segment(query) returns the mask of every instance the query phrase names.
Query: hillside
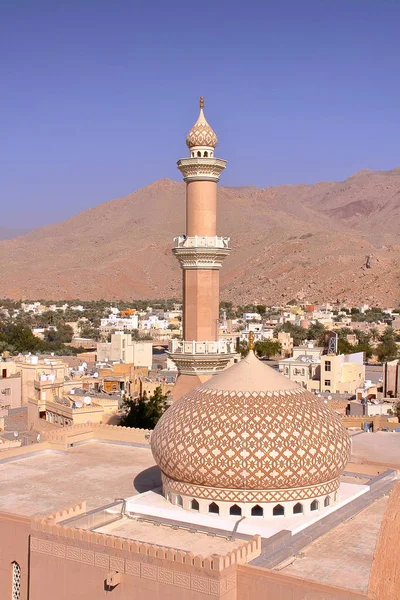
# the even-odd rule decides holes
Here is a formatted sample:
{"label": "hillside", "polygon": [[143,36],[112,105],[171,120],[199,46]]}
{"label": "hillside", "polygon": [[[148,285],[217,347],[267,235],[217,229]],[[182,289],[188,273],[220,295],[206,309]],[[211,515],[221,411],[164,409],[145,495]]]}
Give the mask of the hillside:
{"label": "hillside", "polygon": [[[398,306],[400,299],[400,244],[397,231],[400,224],[400,168],[387,172],[362,171],[342,182],[319,183],[312,185],[280,186],[262,189],[254,187],[221,187],[219,191],[219,235],[230,235],[233,250],[222,271],[222,297],[239,302],[255,301],[273,303],[298,297],[312,301],[336,300]],[[185,185],[168,180],[160,180],[125,197],[104,203],[61,223],[37,229],[21,237],[0,241],[0,297],[57,299],[142,298],[179,296],[181,288],[178,263],[171,254],[172,238],[184,230],[184,203]],[[365,257],[373,253],[372,269],[365,269]]]}

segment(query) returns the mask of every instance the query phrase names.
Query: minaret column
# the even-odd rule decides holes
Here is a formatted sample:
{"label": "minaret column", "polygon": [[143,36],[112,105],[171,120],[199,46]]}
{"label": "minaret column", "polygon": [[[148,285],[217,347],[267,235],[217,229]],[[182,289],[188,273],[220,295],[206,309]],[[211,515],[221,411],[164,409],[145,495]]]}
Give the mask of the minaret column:
{"label": "minaret column", "polygon": [[[227,347],[226,342],[219,341],[219,271],[225,258],[230,253],[229,238],[217,236],[217,185],[221,172],[226,168],[226,161],[215,157],[214,152],[217,141],[217,137],[205,118],[203,111],[204,102],[201,97],[199,118],[189,133],[187,140],[190,156],[179,160],[177,164],[186,184],[186,233],[174,239],[176,243],[173,252],[179,261],[183,272],[183,340],[171,340],[171,356],[177,365],[181,375],[210,376],[226,367],[232,356],[233,349]],[[194,380],[193,387],[199,382]]]}

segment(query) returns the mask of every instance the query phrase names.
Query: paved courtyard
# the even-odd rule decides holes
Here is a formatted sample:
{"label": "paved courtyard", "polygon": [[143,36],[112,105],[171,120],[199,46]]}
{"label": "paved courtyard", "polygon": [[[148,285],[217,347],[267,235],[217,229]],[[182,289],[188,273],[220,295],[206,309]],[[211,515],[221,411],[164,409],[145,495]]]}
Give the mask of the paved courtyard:
{"label": "paved courtyard", "polygon": [[396,433],[388,432],[376,432],[374,433],[366,433],[352,437],[352,460],[367,461],[393,466],[393,468],[400,468],[400,432]]}
{"label": "paved courtyard", "polygon": [[86,499],[88,510],[98,507],[113,501],[116,497],[126,497],[151,489],[160,485],[159,471],[154,462],[150,448],[141,448],[124,445],[92,443],[75,447],[61,453],[41,453],[34,456],[0,464],[0,477],[1,483],[0,510],[30,516],[39,515],[69,507]]}
{"label": "paved courtyard", "polygon": [[343,523],[303,549],[294,563],[284,568],[281,572],[290,575],[294,575],[304,578],[363,592],[367,591],[372,561],[378,534],[385,509],[388,501],[388,497],[382,497],[353,518]]}

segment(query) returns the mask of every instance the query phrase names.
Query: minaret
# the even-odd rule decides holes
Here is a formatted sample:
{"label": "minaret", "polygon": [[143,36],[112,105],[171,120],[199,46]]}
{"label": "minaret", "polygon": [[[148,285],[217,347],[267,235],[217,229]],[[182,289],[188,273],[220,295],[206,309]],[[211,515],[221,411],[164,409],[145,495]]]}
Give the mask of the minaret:
{"label": "minaret", "polygon": [[176,244],[173,251],[180,263],[183,275],[183,340],[171,340],[170,353],[179,370],[179,377],[173,392],[174,401],[227,366],[234,351],[225,341],[219,340],[219,271],[225,258],[230,252],[229,239],[217,235],[216,213],[217,209],[217,185],[221,172],[226,168],[226,160],[214,157],[214,151],[217,144],[217,136],[206,120],[203,112],[204,100],[201,96],[199,117],[187,136],[186,143],[189,149],[189,157],[180,159],[177,164],[186,184],[186,233],[175,239]]}

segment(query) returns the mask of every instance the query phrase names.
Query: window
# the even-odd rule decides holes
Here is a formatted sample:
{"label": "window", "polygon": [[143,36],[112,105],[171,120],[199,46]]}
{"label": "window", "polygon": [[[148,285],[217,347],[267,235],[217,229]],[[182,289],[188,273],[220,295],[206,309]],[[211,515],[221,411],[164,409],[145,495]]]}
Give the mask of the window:
{"label": "window", "polygon": [[314,500],[311,504],[310,509],[311,511],[315,511],[319,509],[319,502],[316,500]]}
{"label": "window", "polygon": [[204,157],[208,157],[208,153],[206,150],[204,153]]}
{"label": "window", "polygon": [[325,371],[330,372],[331,370],[331,361],[325,361]]}
{"label": "window", "polygon": [[303,513],[303,505],[301,503],[297,503],[293,508],[293,514],[299,514]]}
{"label": "window", "polygon": [[284,516],[284,508],[282,505],[278,504],[273,509],[273,516]]}
{"label": "window", "polygon": [[179,494],[176,498],[176,505],[182,507],[183,505],[182,497]]}
{"label": "window", "polygon": [[330,498],[331,497],[327,496],[324,501],[324,507],[328,507],[330,504]]}
{"label": "window", "polygon": [[331,384],[331,380],[325,380],[324,385],[326,386],[330,386]]}
{"label": "window", "polygon": [[255,505],[251,510],[251,516],[263,517],[263,508],[258,505]]}
{"label": "window", "polygon": [[240,507],[236,504],[230,507],[230,515],[236,516],[240,516],[242,515],[242,511]]}
{"label": "window", "polygon": [[209,509],[208,512],[214,514],[219,514],[219,506],[215,503],[214,502],[209,505]]}
{"label": "window", "polygon": [[199,511],[199,504],[197,500],[195,499],[194,498],[191,502],[191,509],[195,511]]}
{"label": "window", "polygon": [[21,570],[19,565],[17,562],[13,562],[12,565],[12,600],[20,600],[21,577]]}

